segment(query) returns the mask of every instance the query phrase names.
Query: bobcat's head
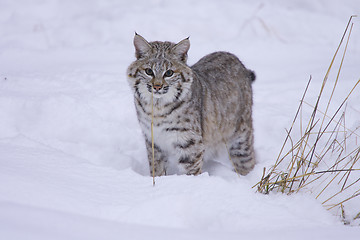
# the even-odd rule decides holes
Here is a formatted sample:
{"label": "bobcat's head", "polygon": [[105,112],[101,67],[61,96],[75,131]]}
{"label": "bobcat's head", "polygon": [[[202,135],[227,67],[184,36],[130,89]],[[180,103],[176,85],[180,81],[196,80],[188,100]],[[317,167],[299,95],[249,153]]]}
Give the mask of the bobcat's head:
{"label": "bobcat's head", "polygon": [[186,65],[187,55],[190,45],[189,39],[187,38],[176,44],[169,42],[161,42],[157,41],[153,42],[149,42],[136,33],[134,37],[135,55],[137,59],[130,65],[127,71],[129,84],[133,88],[135,96],[139,98],[139,100],[149,100],[153,91],[154,97],[158,103],[167,104],[178,101],[184,98],[189,91],[193,78],[192,70]]}

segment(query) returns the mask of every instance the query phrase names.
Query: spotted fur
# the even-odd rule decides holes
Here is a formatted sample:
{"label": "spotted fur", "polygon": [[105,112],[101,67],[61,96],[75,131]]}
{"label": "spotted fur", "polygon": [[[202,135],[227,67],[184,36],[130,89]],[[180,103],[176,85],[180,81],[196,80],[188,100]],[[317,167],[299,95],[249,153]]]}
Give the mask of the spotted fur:
{"label": "spotted fur", "polygon": [[222,145],[225,141],[228,146],[232,160],[237,171],[243,176],[252,170],[255,164],[253,141],[252,108],[252,91],[251,82],[255,80],[255,75],[253,71],[246,69],[237,57],[230,53],[224,52],[215,52],[204,57],[191,67],[186,64],[187,56],[190,45],[189,39],[185,39],[176,44],[169,42],[148,42],[137,33],[134,38],[135,53],[136,59],[127,69],[128,81],[133,91],[137,116],[145,138],[151,174],[152,173],[151,120],[151,95],[153,91],[154,115],[154,129],[155,175],[158,176],[175,173],[183,173],[196,175],[201,173],[205,153]]}

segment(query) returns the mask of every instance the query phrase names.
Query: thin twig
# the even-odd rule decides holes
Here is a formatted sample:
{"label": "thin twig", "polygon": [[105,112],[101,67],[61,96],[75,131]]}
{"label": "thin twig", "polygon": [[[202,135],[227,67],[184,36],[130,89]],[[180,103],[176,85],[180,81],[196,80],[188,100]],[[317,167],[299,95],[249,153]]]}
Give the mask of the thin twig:
{"label": "thin twig", "polygon": [[154,119],[154,112],[153,95],[153,89],[152,87],[151,102],[151,133],[152,149],[152,172],[153,182],[153,186],[155,186],[155,162],[154,151],[154,135],[153,131]]}

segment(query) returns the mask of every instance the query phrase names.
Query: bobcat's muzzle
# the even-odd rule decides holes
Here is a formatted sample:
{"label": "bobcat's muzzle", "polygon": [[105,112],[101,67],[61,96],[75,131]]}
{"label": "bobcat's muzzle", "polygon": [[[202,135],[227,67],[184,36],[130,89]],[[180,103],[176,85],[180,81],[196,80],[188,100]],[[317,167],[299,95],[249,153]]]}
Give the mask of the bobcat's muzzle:
{"label": "bobcat's muzzle", "polygon": [[151,84],[153,88],[155,91],[159,91],[163,88],[166,83],[163,79],[161,80],[157,79],[153,78],[155,79],[152,79]]}

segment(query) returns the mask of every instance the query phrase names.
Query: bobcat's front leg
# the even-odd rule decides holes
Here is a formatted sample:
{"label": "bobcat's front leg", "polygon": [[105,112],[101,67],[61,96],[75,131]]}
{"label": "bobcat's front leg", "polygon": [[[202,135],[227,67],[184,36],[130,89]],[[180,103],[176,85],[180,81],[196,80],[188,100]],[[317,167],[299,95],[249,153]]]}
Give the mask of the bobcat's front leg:
{"label": "bobcat's front leg", "polygon": [[166,168],[167,158],[164,152],[155,144],[154,145],[154,167],[153,164],[152,145],[151,141],[145,139],[147,151],[150,170],[150,171],[151,176],[153,176],[153,169],[155,174],[155,176],[161,176],[166,175]]}
{"label": "bobcat's front leg", "polygon": [[204,147],[201,140],[190,139],[182,143],[178,143],[174,146],[179,150],[180,154],[180,156],[178,162],[180,170],[180,171],[185,173],[188,175],[196,175],[201,174],[202,164],[203,166],[203,161]]}

